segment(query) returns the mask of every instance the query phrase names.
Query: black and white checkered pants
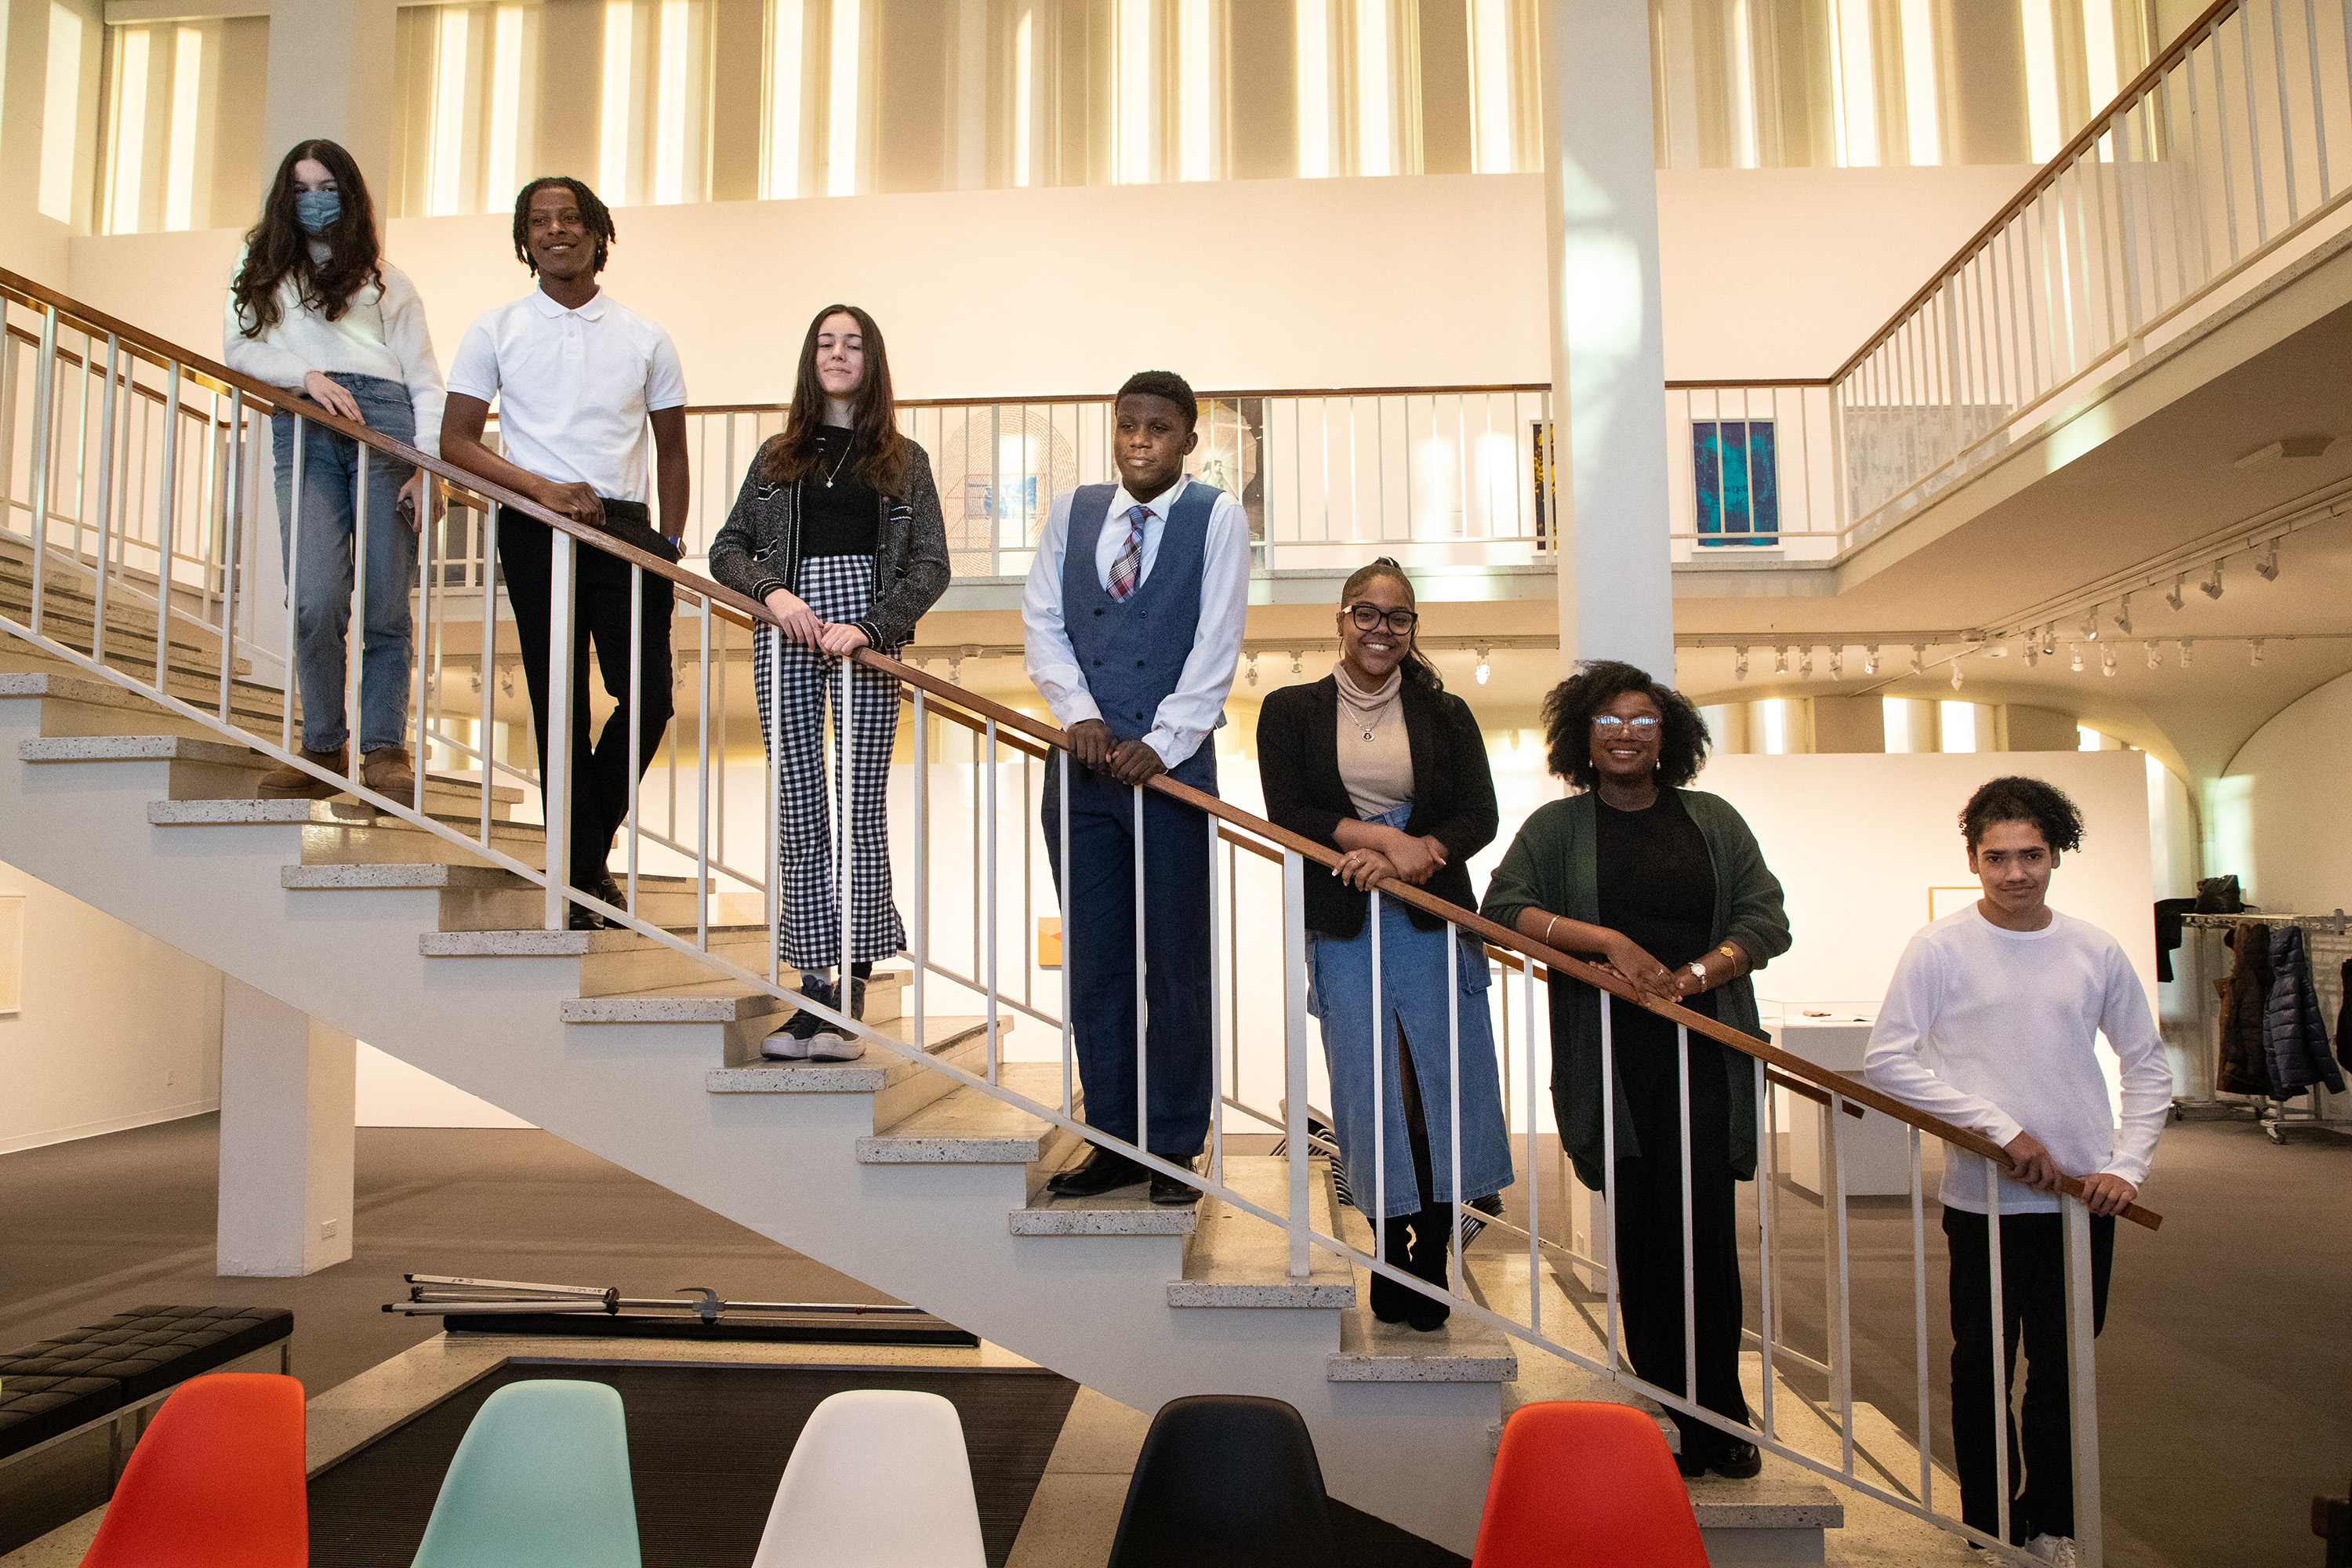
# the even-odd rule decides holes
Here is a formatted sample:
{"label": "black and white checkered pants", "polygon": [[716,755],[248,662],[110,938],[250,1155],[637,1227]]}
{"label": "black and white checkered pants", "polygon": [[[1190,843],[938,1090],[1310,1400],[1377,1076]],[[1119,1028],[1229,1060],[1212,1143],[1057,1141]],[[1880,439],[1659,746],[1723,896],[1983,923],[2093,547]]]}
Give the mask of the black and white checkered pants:
{"label": "black and white checkered pants", "polygon": [[[777,772],[778,898],[777,952],[781,962],[800,970],[839,963],[843,958],[833,808],[839,802],[839,709],[842,661],[792,643],[763,625],[754,638],[754,668],[758,706],[772,765]],[[854,667],[850,700],[851,962],[892,958],[904,947],[904,928],[893,900],[887,837],[887,786],[898,719],[898,683],[866,668]],[[798,593],[820,619],[838,623],[855,620],[866,609],[873,563],[871,556],[832,555],[803,560]]]}

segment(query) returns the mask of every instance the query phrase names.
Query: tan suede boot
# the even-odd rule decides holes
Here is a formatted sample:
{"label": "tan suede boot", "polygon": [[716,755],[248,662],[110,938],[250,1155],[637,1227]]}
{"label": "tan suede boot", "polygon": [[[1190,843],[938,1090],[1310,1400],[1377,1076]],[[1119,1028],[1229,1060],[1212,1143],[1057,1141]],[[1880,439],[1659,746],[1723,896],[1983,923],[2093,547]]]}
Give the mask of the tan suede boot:
{"label": "tan suede boot", "polygon": [[362,760],[362,779],[367,788],[404,805],[413,802],[415,782],[410,753],[403,747],[386,747],[365,752]]}
{"label": "tan suede boot", "polygon": [[[320,779],[289,764],[281,764],[264,773],[257,783],[257,799],[323,799],[343,792],[345,784]],[[345,773],[347,747],[329,752],[316,752],[304,748],[300,753],[303,759],[337,776]]]}

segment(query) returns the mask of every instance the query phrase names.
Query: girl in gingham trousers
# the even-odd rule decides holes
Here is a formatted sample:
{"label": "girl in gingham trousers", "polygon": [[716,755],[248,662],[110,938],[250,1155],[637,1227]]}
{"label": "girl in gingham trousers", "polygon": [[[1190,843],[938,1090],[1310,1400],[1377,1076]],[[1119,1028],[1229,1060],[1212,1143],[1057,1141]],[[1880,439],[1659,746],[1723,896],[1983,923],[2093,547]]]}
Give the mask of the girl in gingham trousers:
{"label": "girl in gingham trousers", "polygon": [[[777,773],[777,950],[780,962],[800,972],[803,995],[834,1012],[861,1018],[870,966],[904,948],[904,929],[891,893],[886,798],[898,713],[898,681],[855,660],[861,647],[895,654],[950,580],[945,530],[926,453],[898,432],[881,333],[869,316],[854,306],[835,305],[818,312],[805,338],[792,411],[783,433],[762,445],[709,557],[713,576],[768,606],[779,626],[760,627],[754,642],[755,690],[770,760]],[[851,1027],[802,1008],[763,1044],[762,1055],[778,1059],[849,1060],[864,1050]],[[836,853],[845,792],[849,823],[848,977],[845,995],[835,968],[843,960],[842,898]],[[841,775],[844,717],[850,751],[845,792]],[[844,667],[851,681],[845,717],[841,710]]]}

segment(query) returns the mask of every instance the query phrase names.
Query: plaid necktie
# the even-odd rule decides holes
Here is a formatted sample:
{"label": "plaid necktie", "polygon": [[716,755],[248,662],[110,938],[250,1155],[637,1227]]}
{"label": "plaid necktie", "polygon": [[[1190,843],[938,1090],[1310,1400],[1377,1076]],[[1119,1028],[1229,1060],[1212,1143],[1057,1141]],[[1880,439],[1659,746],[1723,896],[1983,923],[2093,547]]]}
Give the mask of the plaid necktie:
{"label": "plaid necktie", "polygon": [[1150,514],[1145,506],[1139,504],[1130,508],[1128,516],[1130,525],[1126,542],[1112,565],[1107,591],[1114,602],[1125,603],[1138,587],[1146,521]]}

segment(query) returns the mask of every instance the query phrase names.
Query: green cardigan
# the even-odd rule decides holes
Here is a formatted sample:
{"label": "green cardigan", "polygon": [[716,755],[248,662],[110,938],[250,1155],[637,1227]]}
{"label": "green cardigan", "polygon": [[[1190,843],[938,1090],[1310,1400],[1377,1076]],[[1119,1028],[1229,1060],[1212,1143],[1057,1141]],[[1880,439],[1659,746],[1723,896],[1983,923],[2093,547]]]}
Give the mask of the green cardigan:
{"label": "green cardigan", "polygon": [[[1597,824],[1593,797],[1589,792],[1544,805],[1527,819],[1490,881],[1481,913],[1515,931],[1520,912],[1530,907],[1589,923],[1601,924],[1597,884]],[[1767,867],[1753,834],[1735,808],[1717,795],[1685,789],[1676,792],[1706,846],[1717,889],[1709,942],[1734,942],[1759,969],[1791,945],[1781,886]],[[1563,1145],[1586,1186],[1601,1190],[1605,1144],[1598,1107],[1601,1063],[1600,992],[1587,984],[1554,981],[1553,1099]],[[1726,1048],[1730,1102],[1730,1164],[1738,1180],[1752,1180],[1758,1164],[1754,1060]],[[1717,989],[1719,1020],[1757,1037],[1762,1036],[1752,982],[1745,975]],[[1640,1154],[1622,1083],[1615,1087],[1616,1152],[1621,1159]]]}

